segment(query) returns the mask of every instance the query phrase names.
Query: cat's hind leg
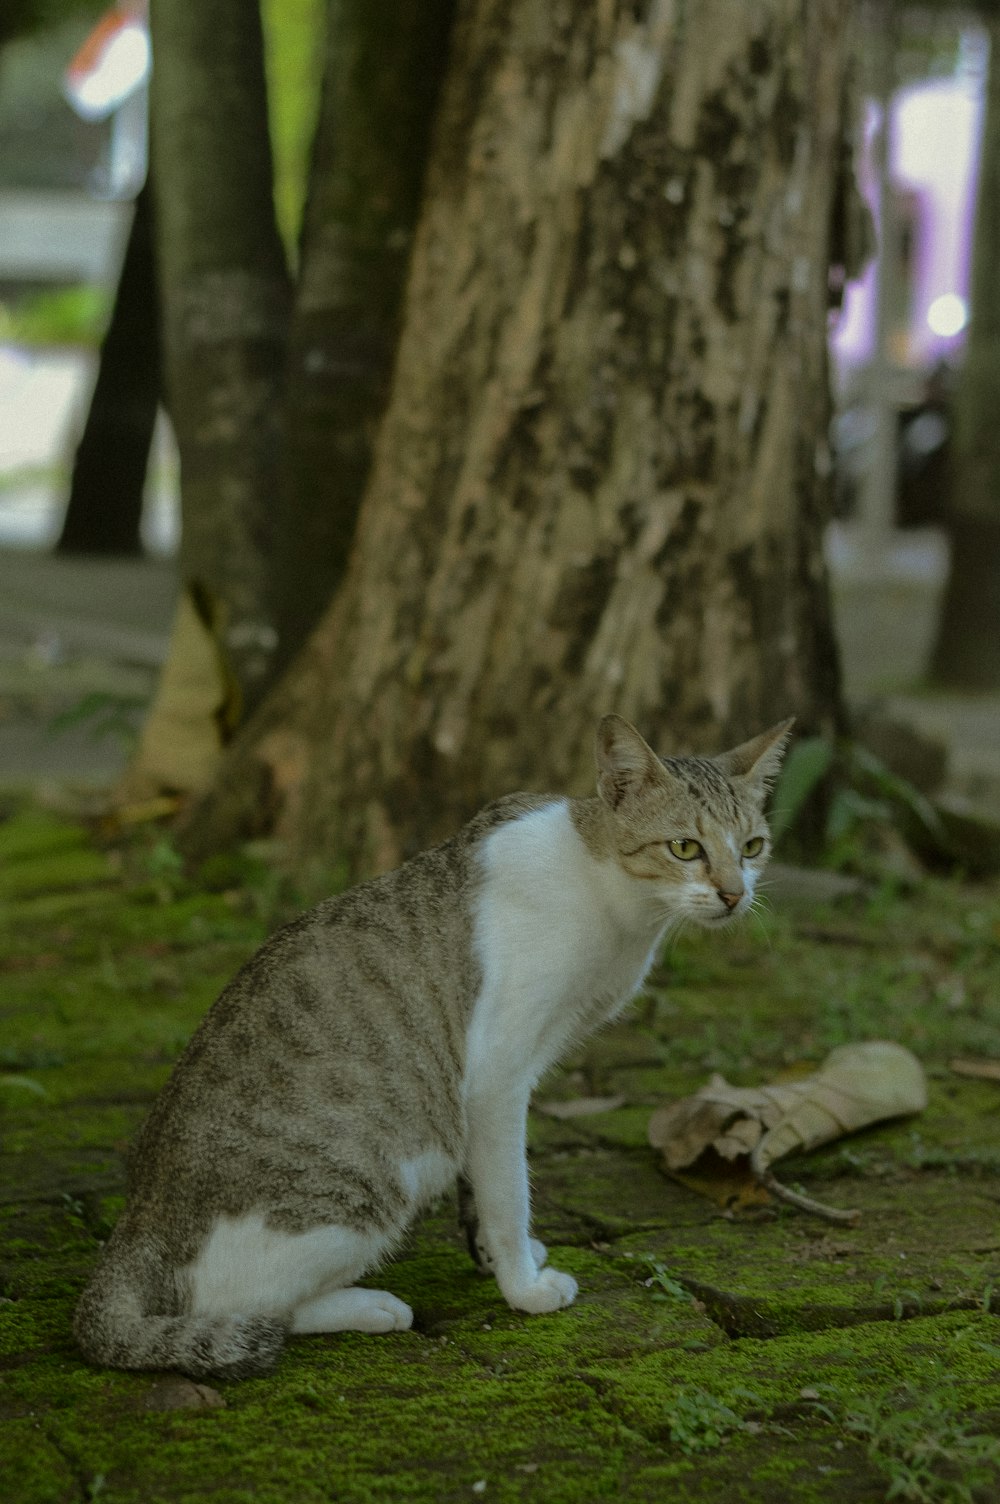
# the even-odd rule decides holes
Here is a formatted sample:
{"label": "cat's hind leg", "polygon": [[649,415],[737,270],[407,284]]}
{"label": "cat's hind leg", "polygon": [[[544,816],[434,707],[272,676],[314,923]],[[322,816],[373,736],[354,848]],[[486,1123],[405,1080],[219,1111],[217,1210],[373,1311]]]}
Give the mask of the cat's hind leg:
{"label": "cat's hind leg", "polygon": [[348,1287],[327,1292],[301,1304],[292,1312],[291,1334],[324,1333],[347,1330],[371,1333],[381,1333],[409,1329],[413,1320],[413,1311],[408,1305],[388,1292],[357,1287]]}

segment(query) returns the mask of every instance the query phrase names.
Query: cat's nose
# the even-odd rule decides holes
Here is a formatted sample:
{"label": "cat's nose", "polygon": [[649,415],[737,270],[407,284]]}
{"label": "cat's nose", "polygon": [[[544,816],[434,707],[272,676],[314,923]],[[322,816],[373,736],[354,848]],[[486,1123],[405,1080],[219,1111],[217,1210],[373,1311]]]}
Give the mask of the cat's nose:
{"label": "cat's nose", "polygon": [[730,892],[721,890],[717,890],[722,903],[731,911],[736,907],[743,895],[743,889],[739,892]]}

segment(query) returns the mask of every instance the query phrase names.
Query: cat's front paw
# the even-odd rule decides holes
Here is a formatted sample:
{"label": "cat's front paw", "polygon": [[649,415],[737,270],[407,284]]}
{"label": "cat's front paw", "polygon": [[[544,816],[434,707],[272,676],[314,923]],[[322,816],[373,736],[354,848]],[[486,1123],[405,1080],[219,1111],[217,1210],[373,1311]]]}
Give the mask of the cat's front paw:
{"label": "cat's front paw", "polygon": [[[495,1272],[493,1259],[486,1246],[476,1231],[470,1241],[470,1248],[479,1274],[488,1277],[494,1276]],[[546,1263],[548,1255],[546,1245],[536,1238],[529,1238],[530,1254],[537,1270],[541,1269]]]}
{"label": "cat's front paw", "polygon": [[540,1314],[554,1311],[572,1304],[578,1291],[578,1285],[573,1277],[550,1266],[539,1269],[536,1280],[513,1291],[504,1291],[505,1297],[512,1308],[532,1314]]}

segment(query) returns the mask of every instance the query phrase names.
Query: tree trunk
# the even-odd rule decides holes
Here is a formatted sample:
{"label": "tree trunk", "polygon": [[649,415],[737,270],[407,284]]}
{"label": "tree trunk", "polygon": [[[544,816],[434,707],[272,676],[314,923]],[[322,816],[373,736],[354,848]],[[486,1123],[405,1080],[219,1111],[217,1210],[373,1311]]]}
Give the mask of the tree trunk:
{"label": "tree trunk", "polygon": [[323,88],[303,230],[301,264],[289,350],[285,473],[275,581],[281,664],[300,647],[343,574],[370,463],[374,434],[387,394],[405,272],[420,199],[431,118],[443,75],[454,0],[426,0],[420,5],[399,5],[396,0],[338,0],[330,6]]}
{"label": "tree trunk", "polygon": [[753,7],[701,0],[679,10],[666,0],[537,6],[536,0],[467,0],[459,15],[414,252],[400,350],[347,578],[307,648],[239,741],[187,839],[196,851],[266,826],[299,856],[346,860],[355,875],[388,866],[452,829],[485,799],[517,787],[573,792],[591,787],[594,720],[612,709],[630,718],[665,751],[716,749],[793,712],[807,729],[833,728],[841,713],[820,533],[827,514],[825,313],[847,39],[846,7],[832,0],[764,0]]}
{"label": "tree trunk", "polygon": [[974,689],[1000,689],[1000,439],[997,432],[997,393],[1000,388],[1000,24],[993,22],[990,29],[990,58],[986,113],[982,145],[971,285],[971,323],[955,403],[955,430],[948,522],[952,546],[952,560],[932,666],[932,678],[946,686]]}
{"label": "tree trunk", "polygon": [[262,41],[258,6],[245,0],[152,0],[151,23],[154,57],[152,113],[156,154],[156,202],[168,392],[181,461],[183,582],[213,638],[231,694],[230,721],[257,701],[267,681],[276,641],[268,569],[273,551],[282,379],[290,298],[288,277],[274,212]]}
{"label": "tree trunk", "polygon": [[145,479],[161,389],[159,311],[155,260],[151,185],[148,179],[137,197],[110,321],[101,347],[97,377],[84,429],[75,454],[69,500],[56,551],[69,554],[138,555],[142,550],[140,527]]}

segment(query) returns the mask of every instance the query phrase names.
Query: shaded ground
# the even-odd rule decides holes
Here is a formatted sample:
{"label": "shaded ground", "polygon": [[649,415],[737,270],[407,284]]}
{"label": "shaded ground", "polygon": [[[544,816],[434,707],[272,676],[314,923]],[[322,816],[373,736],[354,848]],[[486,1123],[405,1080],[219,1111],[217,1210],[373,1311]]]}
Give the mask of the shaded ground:
{"label": "shaded ground", "polygon": [[[191,1029],[219,988],[295,896],[277,892],[262,871],[215,865],[213,893],[184,884],[165,843],[102,848],[84,831],[28,807],[0,823],[0,1108],[4,1131],[0,1178],[0,1495],[15,1504],[283,1501],[624,1500],[764,1504],[773,1501],[992,1500],[1000,1496],[1000,1085],[951,1072],[952,1056],[1000,1057],[1000,887],[927,883],[916,893],[885,889],[824,904],[779,897],[767,919],[730,935],[682,939],[628,1022],[594,1042],[542,1089],[544,1098],[623,1094],[626,1104],[612,1112],[563,1120],[532,1114],[537,1231],[582,1285],[577,1305],[550,1317],[515,1316],[468,1263],[449,1203],[427,1218],[383,1280],[416,1309],[415,1331],[377,1339],[349,1334],[293,1340],[275,1377],[206,1390],[178,1380],[92,1371],[76,1355],[69,1330],[73,1301],[120,1206],[126,1145]],[[893,1037],[918,1052],[930,1076],[930,1107],[920,1118],[872,1129],[782,1169],[825,1202],[864,1210],[858,1229],[835,1228],[784,1207],[742,1221],[662,1176],[644,1138],[654,1104],[695,1089],[713,1068],[751,1085],[850,1039]]]}

